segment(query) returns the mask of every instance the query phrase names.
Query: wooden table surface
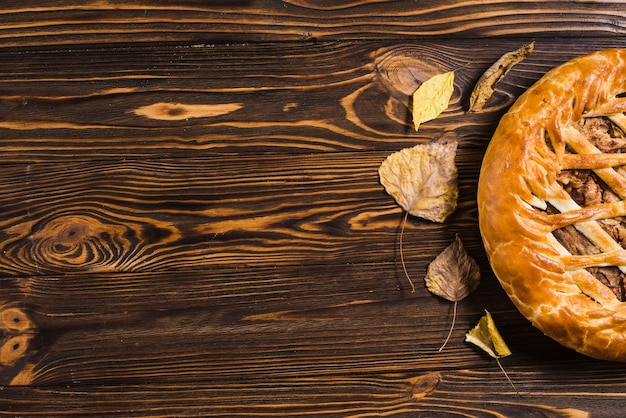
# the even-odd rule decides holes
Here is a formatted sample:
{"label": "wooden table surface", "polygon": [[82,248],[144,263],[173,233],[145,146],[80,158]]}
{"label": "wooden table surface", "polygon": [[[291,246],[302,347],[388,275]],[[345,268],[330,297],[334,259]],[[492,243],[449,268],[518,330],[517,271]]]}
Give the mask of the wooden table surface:
{"label": "wooden table surface", "polygon": [[[241,0],[4,1],[0,16],[0,416],[56,416],[445,417],[579,417],[620,416],[626,406],[626,365],[588,359],[556,344],[531,326],[515,309],[490,271],[478,231],[475,193],[482,156],[500,117],[523,91],[549,69],[573,57],[601,48],[626,46],[626,1],[527,1]],[[377,167],[392,151],[430,141],[449,130],[458,134],[459,208],[443,225],[410,216],[404,235],[404,255],[418,289],[412,293],[399,262],[399,232],[404,213],[380,185]],[[452,304],[427,292],[422,281],[427,264],[458,235],[482,268],[482,285],[458,306],[458,318],[449,344],[439,352],[452,320]],[[410,92],[428,76],[457,69],[451,106],[438,118],[413,131],[407,106]],[[505,76],[483,112],[467,113],[469,95],[479,76],[502,54],[534,41],[535,52]],[[516,394],[493,359],[463,339],[487,308],[513,353],[501,361],[520,394]]]}

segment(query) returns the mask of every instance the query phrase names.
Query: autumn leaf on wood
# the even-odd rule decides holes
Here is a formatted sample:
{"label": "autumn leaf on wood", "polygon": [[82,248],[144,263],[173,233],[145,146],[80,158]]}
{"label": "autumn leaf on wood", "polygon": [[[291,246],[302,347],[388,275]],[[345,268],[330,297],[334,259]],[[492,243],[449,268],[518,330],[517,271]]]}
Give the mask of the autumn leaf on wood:
{"label": "autumn leaf on wood", "polygon": [[416,89],[412,96],[412,112],[414,127],[417,132],[421,123],[429,121],[434,119],[447,109],[451,97],[454,89],[454,71],[436,75],[425,81]]}
{"label": "autumn leaf on wood", "polygon": [[411,148],[406,148],[390,155],[382,162],[379,168],[379,175],[381,183],[385,189],[406,212],[400,233],[400,241],[399,250],[402,267],[414,293],[415,287],[406,268],[403,252],[403,236],[408,214],[420,217],[437,222],[443,222],[456,209],[458,194],[458,181],[455,160],[458,141],[453,132],[445,135],[437,141],[429,144],[421,144]]}
{"label": "autumn leaf on wood", "polygon": [[479,321],[477,325],[466,334],[466,341],[471,343],[477,346],[483,350],[496,360],[499,367],[515,391],[519,394],[512,381],[502,366],[499,359],[511,355],[511,352],[498,330],[492,317],[489,311],[485,310],[485,315]]}
{"label": "autumn leaf on wood", "polygon": [[476,290],[480,283],[480,270],[477,262],[467,253],[459,236],[457,235],[454,242],[443,251],[430,263],[424,280],[429,291],[451,302],[457,302],[463,299]]}
{"label": "autumn leaf on wood", "polygon": [[457,234],[454,242],[443,251],[429,264],[426,275],[424,278],[427,289],[432,293],[454,303],[452,323],[448,335],[439,351],[441,351],[447,343],[453,331],[456,318],[457,303],[468,296],[478,288],[481,278],[479,265],[466,251],[461,240]]}
{"label": "autumn leaf on wood", "polygon": [[442,222],[456,209],[458,194],[458,177],[455,162],[456,151],[458,142],[455,135],[449,133],[439,141],[403,149],[388,156],[381,164],[379,168],[380,180],[385,189],[396,201],[409,214],[437,222]]}
{"label": "autumn leaf on wood", "polygon": [[501,336],[489,311],[485,310],[485,314],[479,321],[477,325],[466,334],[466,341],[476,345],[494,358],[500,358],[508,356],[512,353]]}
{"label": "autumn leaf on wood", "polygon": [[503,78],[510,69],[525,58],[534,50],[534,42],[524,46],[519,49],[505,54],[501,57],[485,71],[476,84],[470,96],[470,101],[469,112],[475,112],[480,111],[495,91],[495,86],[500,79]]}

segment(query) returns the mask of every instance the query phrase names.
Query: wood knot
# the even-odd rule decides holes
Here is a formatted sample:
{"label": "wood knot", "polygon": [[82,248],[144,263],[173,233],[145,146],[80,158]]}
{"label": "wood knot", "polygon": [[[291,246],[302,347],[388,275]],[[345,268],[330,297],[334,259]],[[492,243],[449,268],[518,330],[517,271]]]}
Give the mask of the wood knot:
{"label": "wood knot", "polygon": [[284,3],[299,7],[308,9],[312,10],[329,11],[333,11],[345,9],[350,9],[355,7],[362,6],[367,3],[376,2],[376,0],[336,0],[329,2],[320,2],[305,0],[283,0]]}
{"label": "wood knot", "polygon": [[17,236],[4,245],[3,259],[12,261],[14,270],[32,274],[34,268],[37,273],[65,273],[71,271],[117,271],[131,267],[147,252],[153,253],[158,247],[180,239],[181,234],[177,227],[169,222],[145,218],[145,222],[140,221],[136,214],[117,213],[101,208],[88,207],[78,213],[67,213],[17,225],[13,229],[13,234]]}
{"label": "wood knot", "polygon": [[163,102],[153,104],[140,107],[132,111],[136,115],[151,119],[171,121],[186,120],[193,118],[211,118],[235,112],[243,107],[242,103],[201,104],[170,103]]}
{"label": "wood knot", "polygon": [[123,255],[139,246],[141,239],[141,227],[132,223],[116,222],[109,213],[93,213],[87,214],[70,214],[41,221],[23,244],[24,248],[21,254],[28,257],[27,262],[38,267],[39,271],[64,271],[81,269],[100,270],[108,271],[114,269],[114,265],[118,262]]}
{"label": "wood knot", "polygon": [[34,323],[30,320],[29,316],[21,309],[14,307],[8,307],[0,310],[0,329],[6,332],[24,332],[33,331],[35,327]]}
{"label": "wood knot", "polygon": [[81,223],[71,223],[62,228],[57,237],[60,244],[73,244],[81,241],[84,237],[88,235],[89,231],[89,226],[85,224]]}
{"label": "wood knot", "polygon": [[396,46],[398,47],[388,48],[378,51],[375,61],[376,75],[376,79],[384,89],[388,91],[393,96],[408,103],[408,99],[421,83],[427,79],[443,71],[442,69],[428,63],[424,60],[423,53],[417,48],[405,46]]}
{"label": "wood knot", "polygon": [[411,389],[411,398],[416,399],[420,399],[425,397],[432,393],[436,388],[439,384],[441,380],[441,374],[438,372],[433,372],[423,375],[419,376],[415,378],[411,379],[412,386]]}
{"label": "wood knot", "polygon": [[13,365],[19,360],[25,357],[29,349],[31,340],[33,339],[36,333],[36,326],[24,309],[14,306],[4,304],[0,306],[0,331],[2,335],[2,339],[0,342],[0,365],[7,367]]}
{"label": "wood knot", "polygon": [[[32,256],[37,258],[38,265],[50,265],[60,267],[95,265],[100,265],[108,263],[120,253],[121,249],[128,246],[128,242],[124,237],[127,231],[123,225],[106,224],[97,218],[84,215],[79,216],[66,216],[55,218],[44,224],[42,228],[31,236],[31,242],[33,246]],[[110,241],[111,237],[117,238],[116,242]]]}
{"label": "wood knot", "polygon": [[21,334],[14,336],[9,336],[2,340],[2,344],[0,347],[0,365],[5,366],[5,367],[14,365],[20,359],[24,358],[29,348],[30,342],[35,335],[29,334]]}
{"label": "wood knot", "polygon": [[400,45],[388,48],[383,48],[377,51],[374,61],[375,73],[375,83],[380,89],[388,94],[389,100],[385,107],[388,118],[401,122],[408,120],[408,115],[413,93],[423,82],[434,76],[452,70],[448,66],[439,62],[434,62],[432,52],[416,46]]}

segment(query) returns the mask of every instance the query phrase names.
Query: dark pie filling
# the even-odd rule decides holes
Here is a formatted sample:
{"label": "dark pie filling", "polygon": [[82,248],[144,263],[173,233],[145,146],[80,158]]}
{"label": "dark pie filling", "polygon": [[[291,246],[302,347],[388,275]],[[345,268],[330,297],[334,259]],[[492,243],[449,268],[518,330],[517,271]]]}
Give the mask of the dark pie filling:
{"label": "dark pie filling", "polygon": [[[605,184],[592,170],[581,169],[563,170],[556,179],[580,207],[623,200]],[[595,117],[593,118],[584,118],[576,127],[590,142],[604,153],[617,153],[626,152],[626,135],[606,117]],[[553,231],[554,236],[572,255],[590,255],[603,252],[572,225]],[[617,267],[595,267],[587,269],[594,277],[606,286],[610,288],[619,301],[626,301],[626,274]],[[597,221],[602,227],[622,248],[626,248],[626,218],[613,218]],[[616,167],[617,172],[623,175],[626,173],[626,167]],[[548,205],[548,213],[559,213],[556,209]]]}

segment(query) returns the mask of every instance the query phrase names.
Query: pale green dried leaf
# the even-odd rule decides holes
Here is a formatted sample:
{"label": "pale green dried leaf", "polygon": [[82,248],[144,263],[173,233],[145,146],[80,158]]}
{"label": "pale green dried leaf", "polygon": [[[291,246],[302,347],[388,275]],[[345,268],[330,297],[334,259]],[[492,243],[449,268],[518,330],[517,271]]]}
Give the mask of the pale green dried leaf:
{"label": "pale green dried leaf", "polygon": [[381,164],[379,168],[379,175],[381,183],[387,191],[405,211],[413,215],[437,222],[443,222],[456,209],[458,196],[458,177],[455,162],[456,151],[458,142],[454,134],[448,134],[443,141],[417,145],[411,148],[405,148],[388,156]]}

